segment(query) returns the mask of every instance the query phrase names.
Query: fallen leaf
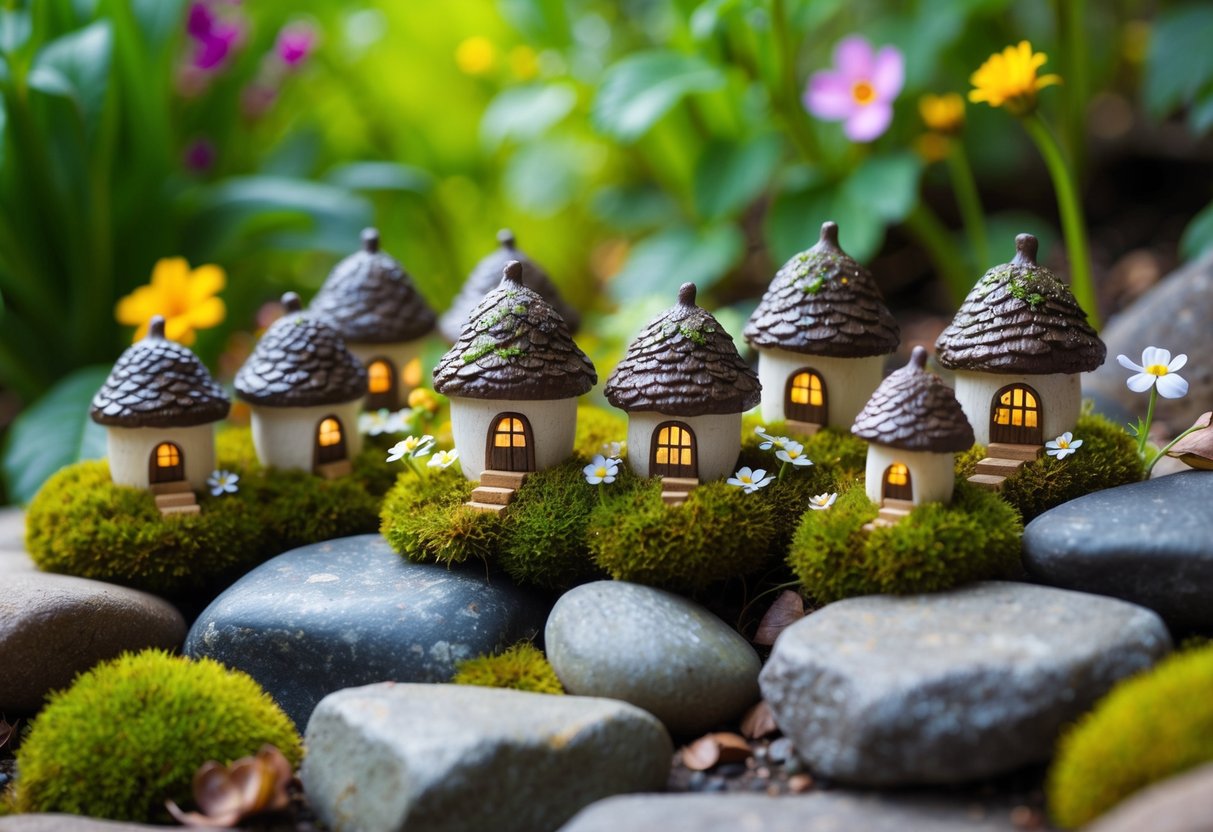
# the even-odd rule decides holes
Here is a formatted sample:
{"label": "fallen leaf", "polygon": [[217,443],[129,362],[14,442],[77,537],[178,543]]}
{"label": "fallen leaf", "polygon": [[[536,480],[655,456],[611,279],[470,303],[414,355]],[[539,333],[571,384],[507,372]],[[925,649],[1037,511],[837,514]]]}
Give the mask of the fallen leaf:
{"label": "fallen leaf", "polygon": [[0,717],[0,750],[13,739],[17,736],[17,731],[20,721],[20,719],[12,723],[9,723]]}
{"label": "fallen leaf", "polygon": [[1213,428],[1209,427],[1213,419],[1213,411],[1202,414],[1191,427],[1198,429],[1178,440],[1166,454],[1178,459],[1191,467],[1200,469],[1213,470]]}
{"label": "fallen leaf", "polygon": [[761,646],[771,646],[783,630],[805,617],[804,599],[800,594],[792,590],[784,590],[774,601],[761,620],[752,642]]}
{"label": "fallen leaf", "polygon": [[759,739],[776,734],[779,730],[769,706],[765,700],[761,700],[746,712],[741,721],[740,731],[743,736],[750,739]]}
{"label": "fallen leaf", "polygon": [[709,769],[718,764],[744,761],[751,756],[751,748],[745,738],[732,732],[719,732],[705,735],[682,749],[682,759],[684,766],[691,770],[702,771]]}
{"label": "fallen leaf", "polygon": [[290,764],[278,749],[271,745],[265,745],[252,757],[241,758],[227,767],[211,760],[203,764],[193,777],[193,795],[200,812],[185,812],[171,800],[166,800],[166,808],[179,823],[190,827],[211,828],[230,827],[253,815],[284,810],[289,804],[288,786],[293,775]]}

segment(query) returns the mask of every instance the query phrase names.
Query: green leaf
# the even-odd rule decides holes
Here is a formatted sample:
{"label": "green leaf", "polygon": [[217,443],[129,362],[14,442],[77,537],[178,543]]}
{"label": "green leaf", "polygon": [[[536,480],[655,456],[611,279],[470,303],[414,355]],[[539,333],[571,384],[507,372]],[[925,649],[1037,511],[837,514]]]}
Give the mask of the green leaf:
{"label": "green leaf", "polygon": [[668,222],[670,217],[677,214],[678,207],[666,192],[651,184],[630,186],[606,186],[598,190],[592,198],[592,208],[594,215],[618,231],[633,232],[655,228]]}
{"label": "green leaf", "polygon": [[595,158],[593,148],[575,139],[548,139],[524,145],[515,152],[506,166],[504,178],[505,186],[512,202],[526,211],[541,216],[551,216],[565,207],[583,190]]}
{"label": "green leaf", "polygon": [[1209,89],[1201,100],[1194,102],[1188,114],[1188,124],[1192,133],[1199,136],[1209,131],[1213,126],[1213,89]]}
{"label": "green leaf", "polygon": [[841,247],[852,257],[861,262],[867,261],[876,254],[883,243],[886,223],[875,211],[851,198],[844,187],[822,187],[780,196],[775,201],[767,217],[766,238],[775,259],[781,263],[795,254],[812,246],[818,240],[821,224],[827,220],[838,223]]}
{"label": "green leaf", "polygon": [[1180,241],[1180,254],[1187,259],[1193,259],[1213,249],[1213,203],[1210,203],[1192,219],[1184,231]]}
{"label": "green leaf", "polygon": [[623,303],[647,296],[656,295],[674,304],[680,284],[689,281],[696,283],[700,291],[705,291],[719,282],[740,259],[744,252],[744,237],[732,224],[725,224],[699,231],[685,226],[676,226],[657,233],[637,243],[632,249],[625,265],[608,283],[608,291],[615,300]]}
{"label": "green leaf", "polygon": [[1161,118],[1178,108],[1192,103],[1200,91],[1213,82],[1213,49],[1209,48],[1213,40],[1213,6],[1202,2],[1185,5],[1160,14],[1152,25],[1146,65],[1143,93],[1147,111],[1156,118]]}
{"label": "green leaf", "polygon": [[350,190],[371,191],[391,191],[421,194],[427,194],[433,187],[433,177],[427,172],[419,168],[404,164],[388,162],[355,162],[333,168],[325,178],[329,184]]}
{"label": "green leaf", "polygon": [[717,68],[700,58],[669,51],[658,50],[632,55],[616,63],[606,71],[592,109],[592,118],[597,129],[626,143],[634,142],[645,134],[657,121],[690,93],[715,91],[724,85],[725,77]]}
{"label": "green leaf", "polygon": [[185,4],[184,0],[130,0],[131,8],[145,42],[158,49],[170,42],[183,27],[183,11]]}
{"label": "green leaf", "polygon": [[110,371],[110,367],[90,366],[75,371],[53,387],[48,393],[20,414],[12,424],[4,451],[2,465],[7,489],[11,498],[22,504],[32,499],[44,481],[62,467],[80,460],[100,458],[106,454],[106,431],[89,419],[89,407],[93,396],[104,382]]}
{"label": "green leaf", "polygon": [[522,141],[533,139],[541,135],[564,118],[576,105],[577,95],[573,88],[565,84],[537,84],[503,90],[491,102],[483,115],[480,126],[481,139],[488,148],[496,148],[507,140]]}
{"label": "green leaf", "polygon": [[905,218],[917,203],[919,178],[921,173],[921,165],[917,157],[909,152],[870,158],[845,181],[844,192],[848,199],[874,212],[887,222],[896,222]]}
{"label": "green leaf", "polygon": [[27,42],[31,32],[31,20],[28,12],[23,10],[0,9],[0,53],[9,54],[16,52]]}
{"label": "green leaf", "polygon": [[756,138],[744,144],[721,141],[713,142],[706,147],[699,160],[694,179],[696,208],[704,218],[713,220],[728,217],[745,208],[767,188],[780,160],[783,141],[777,136],[769,135]]}
{"label": "green leaf", "polygon": [[108,20],[99,20],[86,27],[63,36],[47,44],[35,57],[28,79],[29,86],[47,94],[66,97],[72,102],[82,121],[87,136],[94,135],[104,107],[108,85],[113,41],[112,28]]}

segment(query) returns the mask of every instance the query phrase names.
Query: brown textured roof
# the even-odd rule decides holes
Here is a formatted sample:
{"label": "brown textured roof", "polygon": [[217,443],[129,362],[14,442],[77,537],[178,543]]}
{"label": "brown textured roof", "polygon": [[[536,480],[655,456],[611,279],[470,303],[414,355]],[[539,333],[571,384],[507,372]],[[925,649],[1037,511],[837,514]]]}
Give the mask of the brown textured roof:
{"label": "brown textured roof", "polygon": [[685,282],[680,289],[678,303],[652,321],[630,345],[625,356],[608,380],[603,392],[611,404],[625,411],[651,411],[680,416],[739,413],[757,405],[762,387],[754,370],[741,359],[731,337],[711,314],[695,304],[696,286]]}
{"label": "brown textured roof", "polygon": [[409,276],[398,262],[379,248],[379,234],[374,228],[363,231],[363,249],[347,257],[337,264],[309,306],[311,313],[325,318],[345,341],[365,343],[392,343],[410,341],[425,335],[434,328],[436,316],[416,289]]}
{"label": "brown textured roof", "polygon": [[909,451],[956,452],[969,449],[975,442],[974,432],[952,390],[936,375],[926,370],[927,351],[920,345],[914,347],[910,363],[888,376],[878,387],[856,418],[851,430],[853,434],[872,443]]}
{"label": "brown textured roof", "polygon": [[777,273],[744,329],[744,337],[755,348],[777,348],[803,354],[849,358],[888,354],[895,350],[899,342],[899,326],[886,306],[870,272],[842,251],[838,243],[838,227],[833,221],[822,224],[820,241],[811,248],[792,257]]}
{"label": "brown textured roof", "polygon": [[434,370],[434,389],[445,395],[484,399],[544,400],[571,398],[588,392],[597,381],[597,374],[591,361],[577,346],[562,318],[544,298],[521,283],[524,267],[519,261],[511,261],[503,268],[503,277],[498,288],[487,295],[471,313],[459,337]]}
{"label": "brown textured roof", "polygon": [[506,229],[498,232],[499,247],[481,260],[472,270],[452,304],[439,320],[439,328],[443,336],[453,343],[460,338],[468,317],[487,295],[499,286],[504,267],[511,261],[520,262],[522,269],[521,283],[544,298],[562,318],[570,333],[576,333],[580,324],[580,314],[566,303],[545,271],[518,248],[513,233]]}
{"label": "brown textured roof", "polygon": [[238,397],[253,404],[274,407],[300,407],[348,402],[366,395],[367,375],[362,363],[350,352],[334,329],[318,317],[302,311],[298,296],[292,292],[282,296],[288,314],[273,323],[263,335],[235,378],[235,387]]}
{"label": "brown textured roof", "polygon": [[1090,325],[1070,290],[1049,270],[1036,264],[1037,240],[1030,234],[1021,234],[1016,239],[1017,254],[1011,262],[991,269],[976,284],[949,325],[936,341],[937,361],[947,369],[1023,374],[1074,373],[1095,370],[1106,358],[1106,347]]}
{"label": "brown textured roof", "polygon": [[156,316],[151,319],[147,336],[124,351],[115,364],[108,378],[92,400],[90,415],[93,421],[104,425],[135,428],[144,427],[186,427],[217,421],[226,417],[230,407],[229,399],[198,358],[188,348],[164,338],[164,317]]}

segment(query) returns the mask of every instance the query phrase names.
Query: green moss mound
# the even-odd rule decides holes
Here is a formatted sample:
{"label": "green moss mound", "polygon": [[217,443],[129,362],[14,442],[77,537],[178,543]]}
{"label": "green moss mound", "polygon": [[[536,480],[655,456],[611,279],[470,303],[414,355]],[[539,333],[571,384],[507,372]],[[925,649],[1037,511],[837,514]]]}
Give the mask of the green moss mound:
{"label": "green moss mound", "polygon": [[624,443],[627,435],[627,419],[620,411],[604,409],[590,405],[582,405],[577,408],[577,421],[574,445],[575,453],[588,459],[597,454],[604,454],[603,446],[613,442]]}
{"label": "green moss mound", "polygon": [[503,688],[549,694],[563,694],[564,690],[554,670],[542,652],[529,642],[521,642],[496,655],[482,656],[459,662],[453,680],[454,684]]}
{"label": "green moss mound", "polygon": [[[1072,435],[1084,443],[1075,453],[1061,460],[1046,455],[1023,466],[1003,484],[999,496],[1017,509],[1026,522],[1051,508],[1091,492],[1139,481],[1145,474],[1133,440],[1123,429],[1096,413],[1084,413],[1079,418]],[[985,446],[977,445],[957,458],[957,476],[963,479],[974,473],[977,463],[986,456]]]}
{"label": "green moss mound", "polygon": [[475,510],[464,506],[476,484],[465,479],[455,465],[438,472],[428,472],[420,477],[409,473],[400,477],[383,502],[380,530],[391,547],[411,561],[447,564],[466,562],[471,557],[488,562],[499,549],[503,534],[503,521],[499,515]]}
{"label": "green moss mound", "polygon": [[865,531],[862,526],[876,517],[879,508],[868,499],[861,483],[841,493],[832,509],[805,512],[797,529],[787,561],[806,592],[822,603],[860,595],[880,593],[903,594],[940,591],[972,581],[1004,576],[1016,568],[1019,561],[1022,524],[1015,510],[993,494],[959,481],[951,505],[927,504],[916,507],[907,518],[891,526]]}
{"label": "green moss mound", "polygon": [[718,481],[694,488],[684,505],[669,507],[662,502],[660,481],[653,479],[624,494],[609,497],[592,511],[587,528],[588,546],[597,564],[613,578],[694,593],[712,584],[755,572],[769,561],[770,544],[778,529],[771,501]]}
{"label": "green moss mound", "polygon": [[199,766],[208,760],[227,762],[254,753],[265,743],[276,745],[293,765],[299,764],[302,753],[299,736],[288,718],[252,678],[207,659],[193,661],[156,650],[122,656],[79,676],[70,688],[53,695],[16,754],[19,773],[14,790],[15,807],[22,812],[59,812],[141,822],[165,819],[164,800],[170,798],[182,805],[191,799],[191,778]]}
{"label": "green moss mound", "polygon": [[1048,805],[1056,823],[1067,828],[1082,826],[1140,789],[1213,760],[1213,648],[1206,647],[1174,655],[1147,672],[1121,682],[1061,740],[1047,783]]}

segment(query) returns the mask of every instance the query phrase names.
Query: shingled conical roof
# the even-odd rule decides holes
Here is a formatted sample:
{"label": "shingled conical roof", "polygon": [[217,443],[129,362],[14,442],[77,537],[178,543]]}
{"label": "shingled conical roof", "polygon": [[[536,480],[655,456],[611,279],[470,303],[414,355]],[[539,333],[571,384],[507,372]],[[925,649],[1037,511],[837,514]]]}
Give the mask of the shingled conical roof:
{"label": "shingled conical roof", "polygon": [[486,296],[470,314],[456,343],[442,358],[433,373],[435,390],[445,395],[482,399],[549,400],[577,397],[589,391],[598,380],[592,363],[576,344],[562,318],[544,298],[522,284],[524,266],[518,261],[510,261],[504,268],[500,285]]}
{"label": "shingled conical roof", "polygon": [[310,312],[325,319],[345,341],[363,343],[394,343],[410,341],[422,337],[433,329],[437,317],[416,289],[409,276],[398,262],[380,249],[378,231],[367,228],[363,233],[363,248],[337,264],[309,306]]}
{"label": "shingled conical roof", "polygon": [[921,345],[913,349],[910,363],[888,376],[878,387],[856,418],[851,430],[853,434],[871,443],[909,451],[957,452],[969,449],[975,442],[974,432],[952,390],[936,375],[925,369],[927,354]]}
{"label": "shingled conical roof", "polygon": [[710,313],[696,305],[696,286],[685,282],[680,289],[678,303],[652,321],[630,345],[625,356],[615,369],[604,388],[604,394],[612,405],[625,411],[654,411],[675,416],[740,413],[756,405],[760,398],[761,385],[755,372],[740,356],[731,337]]}
{"label": "shingled conical roof", "polygon": [[342,403],[361,398],[366,394],[367,374],[361,362],[349,351],[336,331],[322,319],[303,311],[297,294],[290,292],[282,297],[287,314],[272,324],[263,335],[235,378],[235,387],[238,397],[253,404],[271,407],[299,407]]}
{"label": "shingled conical roof", "polygon": [[1103,364],[1107,348],[1092,328],[1069,288],[1049,270],[1036,264],[1037,240],[1033,235],[1021,234],[1016,239],[1016,256],[1010,263],[994,267],[980,279],[936,343],[937,360],[943,368],[1010,374],[1047,374],[1091,371]]}
{"label": "shingled conical roof", "polygon": [[194,353],[184,346],[165,339],[165,319],[158,315],[151,319],[147,336],[125,350],[115,364],[108,378],[92,400],[90,415],[93,421],[104,425],[134,428],[149,427],[186,427],[218,421],[226,417],[230,407],[229,399]]}
{"label": "shingled conical roof", "polygon": [[483,258],[472,270],[452,304],[439,320],[439,330],[448,341],[455,342],[460,338],[469,315],[501,281],[503,269],[511,261],[520,262],[522,269],[521,284],[542,296],[561,317],[570,333],[576,333],[580,324],[580,314],[564,301],[547,273],[516,246],[514,235],[507,228],[498,232],[498,248]]}
{"label": "shingled conical roof", "polygon": [[886,306],[871,273],[842,251],[838,243],[838,227],[833,221],[822,224],[819,242],[811,248],[792,257],[777,273],[744,329],[744,337],[755,348],[776,348],[804,354],[845,358],[853,358],[888,354],[895,350],[899,342],[899,326]]}

